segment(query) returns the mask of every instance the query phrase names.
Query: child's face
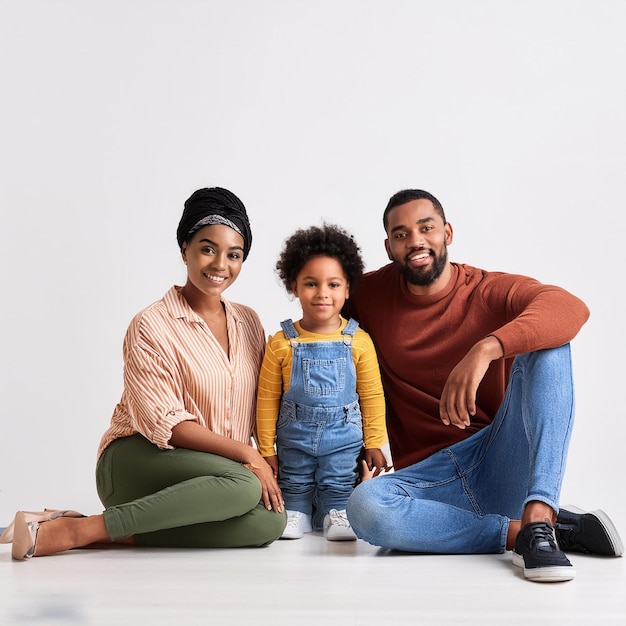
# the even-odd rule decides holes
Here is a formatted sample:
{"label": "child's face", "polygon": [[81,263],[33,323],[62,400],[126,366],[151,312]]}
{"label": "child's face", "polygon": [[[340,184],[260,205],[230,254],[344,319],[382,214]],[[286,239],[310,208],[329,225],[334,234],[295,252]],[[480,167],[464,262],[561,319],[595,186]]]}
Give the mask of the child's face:
{"label": "child's face", "polygon": [[318,256],[311,259],[305,264],[297,277],[293,292],[299,299],[303,310],[303,316],[301,323],[305,329],[315,332],[332,332],[337,329],[340,323],[340,312],[349,294],[349,285],[340,263],[334,258],[323,256]]}

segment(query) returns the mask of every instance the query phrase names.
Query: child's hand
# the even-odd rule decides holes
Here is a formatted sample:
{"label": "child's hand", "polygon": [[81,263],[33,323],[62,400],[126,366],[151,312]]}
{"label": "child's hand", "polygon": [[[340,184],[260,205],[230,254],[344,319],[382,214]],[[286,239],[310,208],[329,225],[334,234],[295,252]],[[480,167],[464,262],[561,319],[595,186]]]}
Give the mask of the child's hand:
{"label": "child's hand", "polygon": [[360,461],[359,473],[360,481],[363,482],[372,478],[373,478],[373,471],[370,471],[365,460],[364,459]]}
{"label": "child's hand", "polygon": [[272,469],[274,477],[276,480],[278,477],[278,462],[277,455],[272,455],[274,456],[264,457],[265,460]]}
{"label": "child's hand", "polygon": [[392,467],[388,465],[386,457],[380,449],[365,449],[365,458],[361,462],[360,473],[361,477],[361,481],[367,480],[375,477],[392,469]]}

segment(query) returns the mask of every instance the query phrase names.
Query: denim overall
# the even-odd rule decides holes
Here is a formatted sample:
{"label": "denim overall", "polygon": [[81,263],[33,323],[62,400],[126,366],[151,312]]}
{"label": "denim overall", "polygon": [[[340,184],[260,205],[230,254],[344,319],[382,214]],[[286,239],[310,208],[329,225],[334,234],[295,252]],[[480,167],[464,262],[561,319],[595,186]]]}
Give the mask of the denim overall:
{"label": "denim overall", "polygon": [[277,451],[279,463],[279,483],[287,509],[311,515],[314,498],[317,515],[327,513],[332,509],[343,510],[357,480],[357,458],[363,446],[362,420],[356,387],[356,371],[352,356],[352,338],[359,324],[351,318],[342,332],[344,341],[298,342],[298,333],[291,319],[281,322],[281,326],[292,347],[292,365],[289,390],[283,394],[277,426]]}

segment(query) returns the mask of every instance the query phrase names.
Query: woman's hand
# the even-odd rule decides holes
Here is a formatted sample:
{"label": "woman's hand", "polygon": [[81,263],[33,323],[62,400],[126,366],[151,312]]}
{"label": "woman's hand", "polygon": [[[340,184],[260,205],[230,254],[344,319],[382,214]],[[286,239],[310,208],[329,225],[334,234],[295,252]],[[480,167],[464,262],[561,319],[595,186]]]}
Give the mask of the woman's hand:
{"label": "woman's hand", "polygon": [[244,466],[255,474],[261,483],[262,489],[262,500],[267,510],[272,510],[283,513],[284,507],[284,501],[273,468],[262,456],[258,455],[258,459],[252,461],[244,464]]}

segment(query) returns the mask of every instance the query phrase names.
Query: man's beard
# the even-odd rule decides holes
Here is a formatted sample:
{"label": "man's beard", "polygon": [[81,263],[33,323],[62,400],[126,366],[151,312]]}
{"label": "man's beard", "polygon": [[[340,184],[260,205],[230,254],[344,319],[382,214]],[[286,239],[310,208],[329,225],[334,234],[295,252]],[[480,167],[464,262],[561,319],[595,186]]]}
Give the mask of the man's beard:
{"label": "man's beard", "polygon": [[[395,261],[397,267],[399,268],[402,275],[409,284],[420,286],[428,286],[435,282],[440,277],[444,270],[448,259],[447,246],[444,244],[443,250],[439,256],[434,256],[433,261],[430,267],[423,267],[413,268],[408,265],[407,259],[402,263]],[[408,257],[416,253],[413,251]]]}

